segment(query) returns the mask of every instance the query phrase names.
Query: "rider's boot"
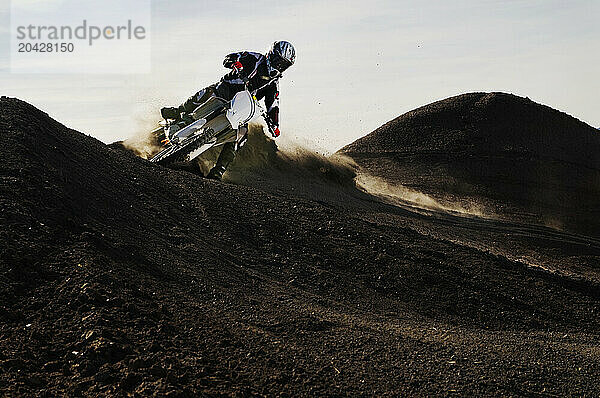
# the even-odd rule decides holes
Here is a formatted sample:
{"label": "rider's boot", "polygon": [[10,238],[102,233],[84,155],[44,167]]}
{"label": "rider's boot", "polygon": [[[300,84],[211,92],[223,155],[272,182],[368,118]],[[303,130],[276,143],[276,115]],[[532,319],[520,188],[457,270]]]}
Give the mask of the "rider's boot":
{"label": "rider's boot", "polygon": [[176,124],[178,124],[180,128],[182,128],[194,122],[194,120],[192,116],[184,111],[182,106],[177,108],[173,107],[165,107],[161,109],[161,116],[165,119],[170,119],[174,120]]}
{"label": "rider's boot", "polygon": [[175,107],[163,107],[161,110],[161,116],[165,119],[172,119],[177,120],[180,118],[181,112],[183,110],[179,109],[182,107],[177,108]]}
{"label": "rider's boot", "polygon": [[233,142],[229,142],[224,144],[220,154],[214,167],[211,169],[206,177],[212,179],[221,180],[226,170],[229,165],[234,159],[236,155],[236,144]]}
{"label": "rider's boot", "polygon": [[172,119],[178,122],[183,121],[185,125],[186,125],[194,121],[190,114],[200,105],[207,101],[215,92],[214,85],[201,90],[189,98],[182,104],[178,107],[163,107],[161,110],[161,116],[165,119]]}

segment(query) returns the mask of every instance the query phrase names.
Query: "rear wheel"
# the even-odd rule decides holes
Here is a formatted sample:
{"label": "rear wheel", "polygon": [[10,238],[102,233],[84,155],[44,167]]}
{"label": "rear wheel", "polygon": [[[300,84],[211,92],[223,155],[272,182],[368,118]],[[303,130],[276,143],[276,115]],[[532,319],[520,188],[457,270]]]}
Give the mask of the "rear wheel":
{"label": "rear wheel", "polygon": [[[189,155],[205,143],[209,143],[216,136],[221,137],[222,134],[230,131],[231,126],[226,116],[219,110],[216,115],[210,115],[210,119],[204,126],[202,131],[196,135],[189,137],[179,144],[172,144],[165,148],[151,159],[151,162],[163,165],[167,165],[174,162],[181,161],[186,161]],[[199,152],[194,155],[199,155]]]}
{"label": "rear wheel", "polygon": [[214,132],[212,129],[208,129],[199,134],[191,137],[182,144],[176,145],[172,145],[164,149],[152,158],[151,157],[150,161],[164,166],[175,162],[186,161],[189,154],[205,143],[213,136]]}

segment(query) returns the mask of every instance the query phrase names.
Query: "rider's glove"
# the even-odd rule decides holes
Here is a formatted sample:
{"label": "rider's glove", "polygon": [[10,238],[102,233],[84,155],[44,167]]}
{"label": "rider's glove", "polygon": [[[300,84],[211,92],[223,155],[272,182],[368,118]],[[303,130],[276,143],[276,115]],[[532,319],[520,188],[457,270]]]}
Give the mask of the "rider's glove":
{"label": "rider's glove", "polygon": [[280,131],[278,127],[274,129],[272,133],[273,137],[277,138],[278,137],[280,136]]}
{"label": "rider's glove", "polygon": [[242,71],[243,70],[243,66],[241,62],[237,61],[234,64],[233,62],[232,68],[234,68],[238,70],[238,71]]}

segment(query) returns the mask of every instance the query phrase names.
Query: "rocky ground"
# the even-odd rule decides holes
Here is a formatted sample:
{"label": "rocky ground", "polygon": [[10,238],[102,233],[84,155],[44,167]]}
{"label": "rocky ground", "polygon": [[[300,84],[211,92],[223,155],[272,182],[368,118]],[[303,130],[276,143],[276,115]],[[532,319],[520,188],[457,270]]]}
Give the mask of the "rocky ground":
{"label": "rocky ground", "polygon": [[[600,394],[600,281],[598,277],[600,242],[580,229],[550,228],[527,217],[512,220],[417,206],[402,198],[364,192],[347,182],[362,169],[352,164],[306,154],[293,157],[275,153],[264,158],[278,167],[247,166],[255,178],[232,171],[227,182],[214,182],[190,173],[163,168],[67,128],[23,101],[3,97],[0,101],[0,138],[3,143],[0,185],[0,394],[10,396],[199,396],[431,395],[542,396],[596,396]],[[482,198],[497,204],[498,196],[489,195]]]}

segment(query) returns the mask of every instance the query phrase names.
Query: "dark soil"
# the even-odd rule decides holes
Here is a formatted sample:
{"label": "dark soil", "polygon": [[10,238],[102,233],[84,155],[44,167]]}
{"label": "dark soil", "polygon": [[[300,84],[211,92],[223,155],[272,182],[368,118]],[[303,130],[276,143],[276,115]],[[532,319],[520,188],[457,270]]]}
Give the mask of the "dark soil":
{"label": "dark soil", "polygon": [[483,203],[493,208],[496,213],[514,219],[521,218],[578,232],[600,236],[600,134],[598,130],[570,116],[522,97],[501,93],[470,93],[436,102],[404,114],[341,150],[372,173],[395,182],[399,182],[439,197],[464,198]]}
{"label": "dark soil", "polygon": [[[347,168],[329,168],[320,157],[304,162],[295,159],[280,165],[276,175],[288,176],[284,186],[299,186],[298,190],[278,191],[273,180],[263,188],[210,181],[190,173],[162,168],[61,125],[29,104],[4,97],[0,101],[0,139],[4,146],[0,171],[0,395],[17,396],[222,396],[456,395],[503,396],[596,396],[600,394],[600,285],[597,278],[600,246],[593,238],[532,225],[476,219],[391,206],[347,185]],[[329,180],[331,187],[310,198],[310,186],[325,186]],[[527,263],[514,257],[522,254],[532,261]],[[283,172],[294,165],[297,173]]]}

